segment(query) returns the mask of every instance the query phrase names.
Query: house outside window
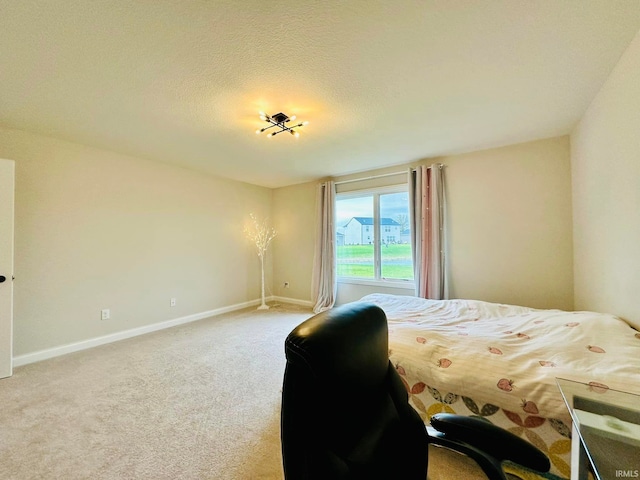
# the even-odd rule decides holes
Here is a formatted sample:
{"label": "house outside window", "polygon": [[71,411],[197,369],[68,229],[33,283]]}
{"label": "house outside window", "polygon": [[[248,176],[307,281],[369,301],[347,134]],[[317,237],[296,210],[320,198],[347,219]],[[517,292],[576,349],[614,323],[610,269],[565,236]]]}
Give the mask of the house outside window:
{"label": "house outside window", "polygon": [[386,282],[405,283],[413,282],[412,257],[410,239],[409,210],[409,199],[406,185],[397,185],[390,187],[383,187],[362,191],[339,193],[336,198],[337,242],[337,268],[338,280],[354,283]]}

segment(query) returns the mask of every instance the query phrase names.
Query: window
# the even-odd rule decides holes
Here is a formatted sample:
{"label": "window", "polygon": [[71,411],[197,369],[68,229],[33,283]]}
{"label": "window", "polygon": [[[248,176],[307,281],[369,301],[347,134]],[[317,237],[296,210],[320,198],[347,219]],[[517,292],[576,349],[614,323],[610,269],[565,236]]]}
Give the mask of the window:
{"label": "window", "polygon": [[406,186],[383,187],[373,190],[339,193],[336,198],[337,240],[337,274],[340,279],[357,279],[371,281],[386,281],[405,282],[413,280],[413,275],[409,215],[409,200]]}

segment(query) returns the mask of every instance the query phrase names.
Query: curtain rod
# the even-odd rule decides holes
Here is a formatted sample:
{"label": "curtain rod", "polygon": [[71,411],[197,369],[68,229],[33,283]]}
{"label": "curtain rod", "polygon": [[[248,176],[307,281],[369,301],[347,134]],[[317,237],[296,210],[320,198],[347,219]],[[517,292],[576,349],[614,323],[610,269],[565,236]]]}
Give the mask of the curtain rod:
{"label": "curtain rod", "polygon": [[[334,182],[335,185],[345,184],[350,183],[363,181],[393,176],[399,175],[408,173],[405,169],[404,171],[388,173],[384,174],[374,175],[366,177],[356,178],[347,180],[339,181]],[[445,165],[440,163],[438,164],[433,164],[441,168]],[[414,172],[417,170],[414,168],[410,169]],[[434,165],[427,167],[430,168]]]}
{"label": "curtain rod", "polygon": [[399,175],[407,173],[406,169],[405,171],[389,173],[385,174],[374,175],[365,177],[358,178],[334,182],[335,185],[357,182],[369,180],[386,177]]}

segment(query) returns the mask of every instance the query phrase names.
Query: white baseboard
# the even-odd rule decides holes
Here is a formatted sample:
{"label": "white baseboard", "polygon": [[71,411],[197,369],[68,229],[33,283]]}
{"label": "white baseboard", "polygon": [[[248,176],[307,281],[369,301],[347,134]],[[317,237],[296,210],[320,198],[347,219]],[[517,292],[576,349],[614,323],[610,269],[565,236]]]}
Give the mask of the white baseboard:
{"label": "white baseboard", "polygon": [[[98,346],[133,337],[180,325],[229,312],[239,310],[256,305],[260,304],[261,300],[254,300],[230,306],[194,314],[166,321],[122,331],[106,335],[43,350],[38,351],[31,353],[13,357],[13,366],[17,367]],[[270,301],[277,299],[283,302],[300,304],[296,299],[286,299],[279,297],[270,297],[265,300]]]}
{"label": "white baseboard", "polygon": [[280,301],[278,302],[293,304],[307,307],[311,308],[315,305],[312,301],[302,300],[291,298],[279,296],[272,296],[267,299],[269,301]]}

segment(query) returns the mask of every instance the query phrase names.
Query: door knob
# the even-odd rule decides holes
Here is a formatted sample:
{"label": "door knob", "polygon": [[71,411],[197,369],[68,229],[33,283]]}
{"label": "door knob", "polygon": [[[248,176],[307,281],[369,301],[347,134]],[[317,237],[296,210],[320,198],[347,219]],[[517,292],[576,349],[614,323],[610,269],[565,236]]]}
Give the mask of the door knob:
{"label": "door knob", "polygon": [[6,279],[6,277],[1,275],[0,276],[0,283],[3,283]]}

